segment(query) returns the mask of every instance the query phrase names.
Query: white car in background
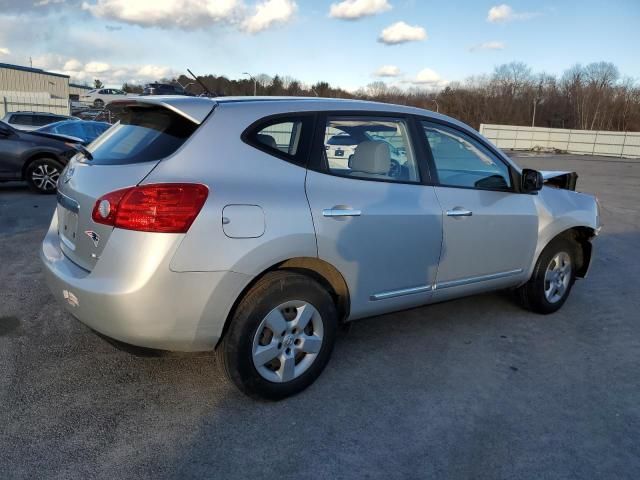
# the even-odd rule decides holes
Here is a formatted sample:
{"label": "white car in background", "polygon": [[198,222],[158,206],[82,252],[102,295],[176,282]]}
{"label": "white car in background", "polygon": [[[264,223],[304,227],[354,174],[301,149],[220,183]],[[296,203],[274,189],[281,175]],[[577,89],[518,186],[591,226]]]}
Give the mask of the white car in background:
{"label": "white car in background", "polygon": [[131,95],[122,90],[107,88],[90,90],[87,94],[81,96],[80,101],[86,104],[90,104],[95,107],[100,108],[112,102],[112,101],[125,99]]}

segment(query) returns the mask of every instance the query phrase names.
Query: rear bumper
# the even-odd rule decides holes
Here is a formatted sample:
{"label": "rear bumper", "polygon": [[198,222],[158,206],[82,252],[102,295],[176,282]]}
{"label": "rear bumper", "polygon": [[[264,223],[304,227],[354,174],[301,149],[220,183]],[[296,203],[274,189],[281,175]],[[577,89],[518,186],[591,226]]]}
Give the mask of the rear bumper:
{"label": "rear bumper", "polygon": [[72,315],[91,328],[107,336],[129,344],[152,348],[182,351],[197,351],[213,349],[221,336],[225,321],[237,297],[250,280],[250,276],[232,272],[172,272],[168,265],[183,235],[163,234],[152,234],[122,230],[115,230],[92,272],[82,269],[65,257],[61,250],[57,232],[57,216],[53,220],[42,245],[40,253],[48,286],[55,297]]}

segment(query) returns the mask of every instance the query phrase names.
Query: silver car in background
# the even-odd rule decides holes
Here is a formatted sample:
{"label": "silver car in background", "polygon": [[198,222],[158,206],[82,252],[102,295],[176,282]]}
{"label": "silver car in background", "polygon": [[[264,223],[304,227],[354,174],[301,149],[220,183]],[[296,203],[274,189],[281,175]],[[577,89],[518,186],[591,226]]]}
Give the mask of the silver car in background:
{"label": "silver car in background", "polygon": [[[574,191],[577,176],[571,172],[539,172],[520,168],[476,132],[452,118],[416,108],[349,100],[277,98],[238,98],[138,97],[119,103],[121,121],[70,162],[59,180],[57,209],[40,251],[51,291],[70,313],[94,330],[126,343],[161,349],[194,351],[214,349],[228,377],[246,394],[274,400],[299,392],[315,380],[329,361],[339,323],[497,289],[515,289],[524,306],[539,313],[553,313],[566,301],[575,279],[586,275],[591,259],[591,241],[600,229],[596,197]],[[327,162],[327,141],[339,134],[357,140],[349,163]]]}

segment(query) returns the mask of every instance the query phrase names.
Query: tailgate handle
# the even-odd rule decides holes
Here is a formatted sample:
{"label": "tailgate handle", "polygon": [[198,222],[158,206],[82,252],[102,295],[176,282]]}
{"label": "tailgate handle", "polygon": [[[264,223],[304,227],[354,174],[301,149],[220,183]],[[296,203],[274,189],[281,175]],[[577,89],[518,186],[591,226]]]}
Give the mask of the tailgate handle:
{"label": "tailgate handle", "polygon": [[65,195],[58,190],[57,193],[57,201],[61,206],[70,211],[74,213],[79,213],[80,207],[77,201]]}

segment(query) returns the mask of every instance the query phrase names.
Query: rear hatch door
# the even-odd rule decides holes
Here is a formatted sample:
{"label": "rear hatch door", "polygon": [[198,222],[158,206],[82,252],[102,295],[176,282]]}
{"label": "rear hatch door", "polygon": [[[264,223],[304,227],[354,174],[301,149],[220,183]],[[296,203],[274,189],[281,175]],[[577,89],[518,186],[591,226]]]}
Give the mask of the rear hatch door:
{"label": "rear hatch door", "polygon": [[[169,108],[159,102],[142,102],[136,101],[120,105],[120,121],[87,147],[91,157],[80,153],[69,162],[58,182],[58,202],[57,206],[58,232],[62,251],[70,260],[87,271],[92,270],[109,240],[113,227],[92,221],[92,212],[97,200],[107,193],[138,185],[162,159],[175,155],[196,130],[203,118],[194,118],[174,108]],[[210,112],[215,107],[215,102],[209,102]]]}

